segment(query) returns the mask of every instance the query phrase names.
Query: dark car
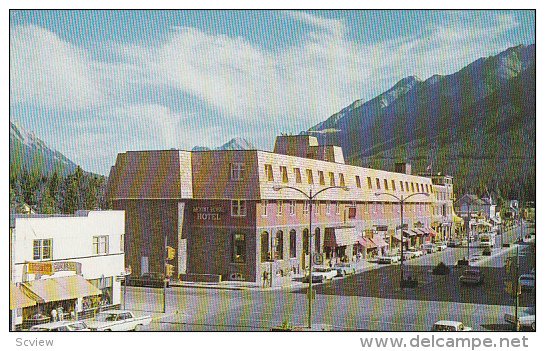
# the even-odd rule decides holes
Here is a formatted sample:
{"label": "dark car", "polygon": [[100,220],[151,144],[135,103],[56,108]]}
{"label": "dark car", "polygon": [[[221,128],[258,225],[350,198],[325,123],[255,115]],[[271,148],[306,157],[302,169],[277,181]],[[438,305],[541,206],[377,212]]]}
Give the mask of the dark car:
{"label": "dark car", "polygon": [[[138,278],[133,278],[129,279],[129,285],[135,286],[148,287],[156,287],[160,288],[164,287],[165,281],[165,277],[163,273],[152,272],[143,274]],[[166,280],[166,287],[170,286],[168,278]]]}

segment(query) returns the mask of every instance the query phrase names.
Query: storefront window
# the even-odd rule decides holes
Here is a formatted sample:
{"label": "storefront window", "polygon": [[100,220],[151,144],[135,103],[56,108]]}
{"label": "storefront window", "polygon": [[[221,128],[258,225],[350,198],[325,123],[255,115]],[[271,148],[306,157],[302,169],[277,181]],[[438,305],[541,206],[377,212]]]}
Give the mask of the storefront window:
{"label": "storefront window", "polygon": [[290,258],[295,258],[296,256],[296,231],[292,229],[291,231],[290,229]]}
{"label": "storefront window", "polygon": [[283,259],[283,233],[282,231],[278,231],[276,234],[275,239],[275,259],[279,259],[279,260]]}
{"label": "storefront window", "polygon": [[308,229],[305,228],[303,231],[303,254],[308,254],[309,250],[309,233]]}
{"label": "storefront window", "polygon": [[269,246],[269,233],[265,231],[261,233],[261,262],[265,262],[269,260],[270,259]]}
{"label": "storefront window", "polygon": [[233,248],[233,262],[238,263],[245,263],[245,254],[246,248],[245,239],[245,235],[241,233],[236,233],[235,235],[234,233]]}

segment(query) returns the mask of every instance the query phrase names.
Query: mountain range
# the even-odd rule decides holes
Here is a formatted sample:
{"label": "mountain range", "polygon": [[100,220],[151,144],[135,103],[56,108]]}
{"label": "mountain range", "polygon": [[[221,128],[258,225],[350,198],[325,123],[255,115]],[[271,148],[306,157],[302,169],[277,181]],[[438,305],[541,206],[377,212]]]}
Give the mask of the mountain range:
{"label": "mountain range", "polygon": [[456,192],[494,193],[503,197],[535,199],[536,121],[535,100],[536,96],[535,63],[535,45],[519,45],[494,56],[479,59],[453,74],[444,76],[435,75],[424,81],[414,76],[404,78],[387,91],[366,102],[357,100],[339,112],[304,132],[316,136],[321,143],[338,145],[343,148],[347,163],[376,168],[393,170],[395,161],[409,161],[416,171],[425,171],[429,165],[434,173],[443,172],[454,177]]}
{"label": "mountain range", "polygon": [[252,143],[245,139],[240,137],[235,137],[226,143],[214,149],[210,149],[209,147],[197,146],[193,147],[192,151],[199,151],[222,150],[251,150],[256,148]]}

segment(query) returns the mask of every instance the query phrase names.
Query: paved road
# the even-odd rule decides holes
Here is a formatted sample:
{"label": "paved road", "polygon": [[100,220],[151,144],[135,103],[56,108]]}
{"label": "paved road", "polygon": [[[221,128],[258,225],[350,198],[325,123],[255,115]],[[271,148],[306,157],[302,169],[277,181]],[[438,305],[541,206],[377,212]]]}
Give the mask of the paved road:
{"label": "paved road", "polygon": [[[457,248],[444,251],[410,261],[406,268],[423,283],[416,289],[407,289],[402,293],[398,287],[399,265],[390,265],[322,285],[316,285],[317,294],[313,304],[313,322],[329,324],[343,330],[368,330],[417,331],[428,330],[435,321],[441,319],[460,320],[478,330],[511,330],[503,321],[503,315],[512,310],[513,299],[502,289],[504,270],[503,266],[507,252],[496,247],[493,258],[479,263],[486,277],[485,284],[480,287],[461,287],[458,283],[459,269],[455,269],[450,275],[441,277],[431,276],[430,269],[440,261],[453,262],[466,255],[467,249]],[[293,291],[226,290],[178,287],[167,289],[167,314],[162,313],[162,289],[128,287],[127,307],[141,313],[152,313],[155,319],[149,330],[225,331],[239,331],[266,330],[285,321],[297,325],[306,324],[308,299],[304,289]],[[531,304],[536,298],[531,294],[524,294],[521,305]],[[529,267],[530,262],[525,255],[521,260],[521,274]],[[521,251],[527,250],[528,245],[523,245]]]}

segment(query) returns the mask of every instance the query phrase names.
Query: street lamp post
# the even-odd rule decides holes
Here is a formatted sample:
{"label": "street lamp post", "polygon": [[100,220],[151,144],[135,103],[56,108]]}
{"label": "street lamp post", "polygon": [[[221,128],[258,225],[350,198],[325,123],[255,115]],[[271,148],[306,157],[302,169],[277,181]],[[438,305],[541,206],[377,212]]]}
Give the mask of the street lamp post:
{"label": "street lamp post", "polygon": [[345,191],[349,191],[349,188],[345,186],[333,186],[327,187],[313,194],[311,187],[308,194],[301,190],[297,188],[289,186],[274,186],[272,190],[279,191],[285,189],[290,189],[298,192],[305,196],[309,202],[310,209],[309,210],[309,242],[308,246],[309,258],[309,277],[308,300],[308,321],[307,321],[309,330],[311,329],[312,321],[312,292],[312,251],[312,216],[313,200],[321,193],[330,189],[341,189]]}
{"label": "street lamp post", "polygon": [[384,193],[375,193],[375,196],[379,196],[384,195],[390,196],[394,198],[399,202],[400,206],[400,216],[401,220],[400,227],[401,254],[400,273],[400,286],[403,291],[405,285],[404,276],[403,263],[404,259],[403,248],[404,245],[403,240],[403,227],[404,229],[403,209],[405,201],[411,197],[416,195],[420,195],[429,196],[429,193],[420,192],[414,193],[404,198],[402,194],[400,198],[394,194],[382,192]]}

